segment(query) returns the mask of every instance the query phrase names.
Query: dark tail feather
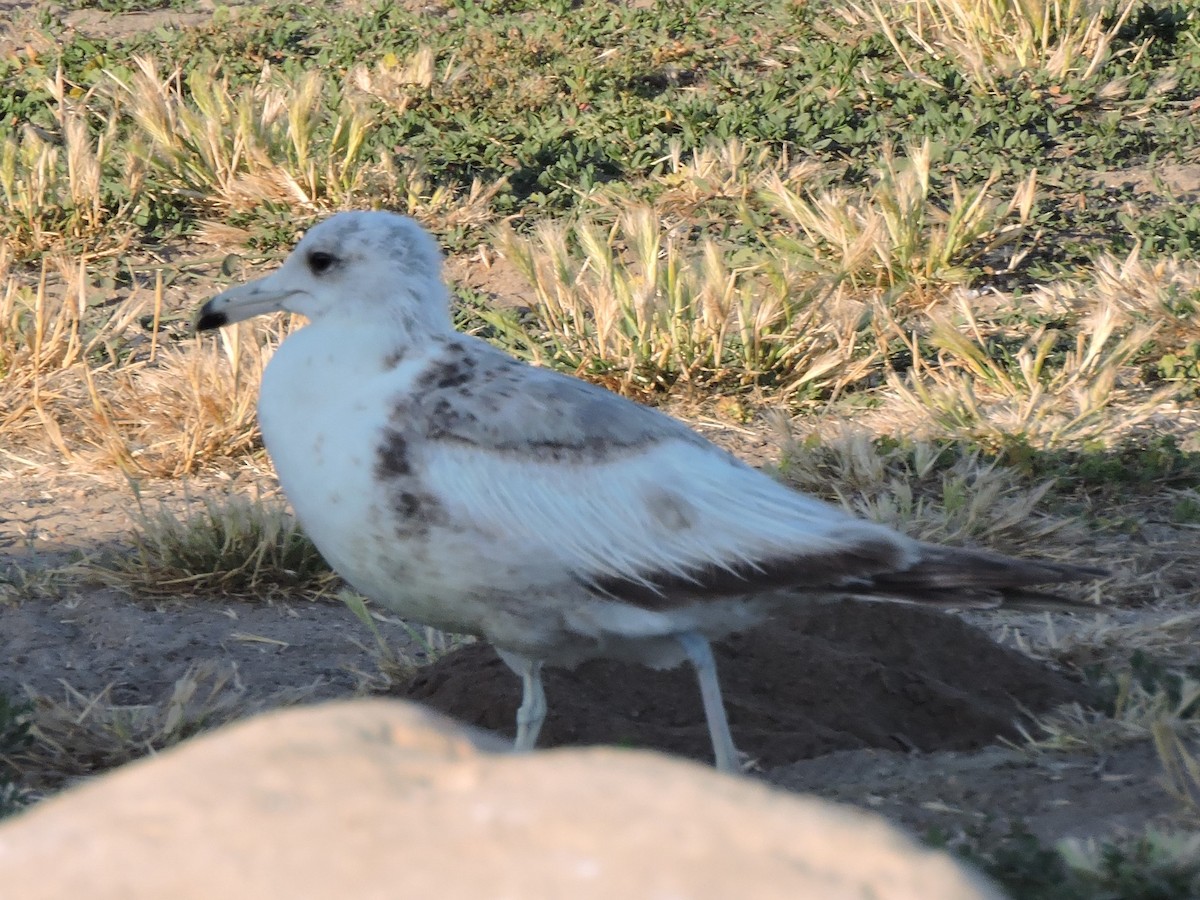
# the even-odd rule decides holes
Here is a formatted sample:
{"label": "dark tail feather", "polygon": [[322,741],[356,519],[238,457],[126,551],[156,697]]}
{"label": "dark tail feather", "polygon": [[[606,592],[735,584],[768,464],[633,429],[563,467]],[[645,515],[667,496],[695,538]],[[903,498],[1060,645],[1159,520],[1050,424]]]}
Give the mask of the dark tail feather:
{"label": "dark tail feather", "polygon": [[1034,559],[1018,559],[987,551],[922,543],[920,559],[906,570],[876,574],[855,593],[865,599],[880,599],[952,607],[1004,607],[1016,609],[1096,610],[1095,604],[1072,600],[1028,588],[1039,585],[1094,580],[1108,575],[1107,570]]}

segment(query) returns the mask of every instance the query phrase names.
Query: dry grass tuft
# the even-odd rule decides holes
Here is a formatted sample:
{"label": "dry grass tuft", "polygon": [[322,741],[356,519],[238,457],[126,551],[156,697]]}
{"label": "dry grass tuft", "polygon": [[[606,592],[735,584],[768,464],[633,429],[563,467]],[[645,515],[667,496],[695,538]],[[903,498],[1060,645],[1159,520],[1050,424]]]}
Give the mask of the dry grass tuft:
{"label": "dry grass tuft", "polygon": [[255,407],[260,376],[273,350],[293,326],[286,320],[247,323],[222,331],[219,340],[179,339],[177,321],[169,330],[161,326],[166,314],[161,271],[152,291],[138,287],[118,303],[99,303],[93,280],[101,275],[94,256],[46,255],[36,285],[26,285],[10,268],[10,257],[0,248],[0,432],[7,453],[22,459],[57,455],[71,464],[122,472],[129,476],[179,476],[197,472],[225,460],[241,458],[259,447]]}
{"label": "dry grass tuft", "polygon": [[785,480],[796,488],[828,499],[859,515],[890,526],[918,539],[955,544],[975,543],[1005,552],[1037,551],[1038,555],[1065,558],[1079,554],[1084,534],[1078,521],[1051,514],[1041,507],[1051,484],[1031,485],[1019,473],[985,457],[983,452],[919,441],[883,445],[862,431],[850,431],[830,440],[785,438],[780,468]]}
{"label": "dry grass tuft", "polygon": [[[1200,811],[1200,761],[1194,751],[1200,736],[1200,683],[1188,670],[1168,668],[1139,649],[1129,653],[1137,640],[1120,646],[1129,661],[1099,682],[1103,698],[1098,709],[1072,703],[1041,717],[1032,718],[1031,728],[1021,727],[1024,740],[1023,749],[1031,753],[1086,753],[1100,756],[1119,746],[1146,741],[1152,742],[1163,769],[1162,782],[1165,789],[1193,815]],[[1138,638],[1143,637],[1151,630],[1140,620]]]}
{"label": "dry grass tuft", "polygon": [[406,60],[401,60],[390,51],[384,54],[379,63],[372,67],[357,65],[349,72],[348,81],[355,89],[379,100],[401,113],[408,109],[414,102],[427,95],[432,87],[448,88],[461,81],[469,74],[470,66],[452,57],[444,64],[439,72],[434,50],[428,46],[421,46]]}
{"label": "dry grass tuft", "polygon": [[1169,793],[1193,813],[1200,813],[1200,761],[1196,754],[1196,728],[1184,728],[1179,720],[1165,718],[1153,723],[1152,736],[1159,759],[1163,767],[1163,783]]}
{"label": "dry grass tuft", "polygon": [[[1038,328],[1014,349],[1005,346],[998,328],[983,328],[967,295],[958,294],[955,304],[959,325],[946,314],[932,313],[930,338],[938,352],[935,366],[923,361],[918,337],[904,337],[915,363],[906,377],[891,374],[889,384],[919,429],[997,447],[1016,440],[1038,448],[1077,446],[1090,441],[1107,445],[1151,418],[1176,389],[1169,386],[1152,391],[1140,390],[1140,376],[1132,363],[1153,337],[1157,324],[1130,325],[1114,305],[1099,306],[1080,323],[1070,337],[1052,329]],[[1119,415],[1109,415],[1119,405]]]}
{"label": "dry grass tuft", "polygon": [[[86,243],[93,251],[111,251],[125,246],[134,232],[132,214],[144,177],[144,167],[117,148],[120,115],[95,103],[95,88],[74,99],[59,67],[54,78],[46,80],[44,87],[52,99],[57,133],[50,134],[27,123],[19,134],[7,135],[0,144],[0,199],[6,212],[0,219],[0,245],[24,256]],[[89,117],[98,117],[106,123],[94,139],[89,130]]]}
{"label": "dry grass tuft", "polygon": [[125,549],[107,558],[79,563],[73,569],[80,576],[124,590],[133,596],[154,598],[183,595],[197,595],[265,599],[298,592],[313,597],[330,592],[338,580],[299,526],[281,504],[234,495],[188,502],[182,514],[164,505],[149,513],[139,499],[132,553]]}
{"label": "dry grass tuft", "polygon": [[1191,608],[1159,608],[1101,613],[1089,618],[1057,619],[1045,616],[1022,617],[1025,621],[1008,619],[996,634],[997,639],[1035,657],[1055,660],[1079,671],[1094,667],[1119,668],[1127,665],[1131,654],[1140,654],[1174,670],[1200,669],[1200,613]]}
{"label": "dry grass tuft", "polygon": [[1122,260],[1105,254],[1096,259],[1087,279],[1080,281],[1061,281],[1050,284],[1029,295],[1027,302],[1040,311],[1085,316],[1095,310],[1115,309],[1115,316],[1122,325],[1131,322],[1153,327],[1155,342],[1167,349],[1180,349],[1200,340],[1200,262],[1171,258],[1160,258],[1149,262],[1142,259],[1136,248]]}
{"label": "dry grass tuft", "polygon": [[43,694],[31,697],[34,707],[30,745],[7,761],[22,776],[25,783],[42,789],[57,787],[69,779],[103,772],[178,743],[201,732],[267,709],[301,702],[312,693],[313,687],[293,688],[267,698],[251,699],[232,664],[205,662],[191,665],[164,695],[150,703],[131,705],[113,703],[111,685],[93,696],[86,696],[64,681],[62,699]]}
{"label": "dry grass tuft", "polygon": [[156,360],[145,359],[107,371],[102,382],[89,375],[89,409],[80,415],[81,438],[94,448],[91,461],[103,465],[114,465],[128,474],[176,477],[194,473],[221,461],[241,458],[261,447],[256,416],[258,384],[271,353],[292,326],[284,321],[247,323],[222,331],[218,342],[197,338],[161,353]]}
{"label": "dry grass tuft", "polygon": [[127,343],[140,310],[135,302],[97,314],[89,310],[88,261],[84,257],[76,260],[60,255],[45,257],[36,287],[25,286],[12,274],[0,273],[4,286],[0,306],[0,362],[4,376],[0,390],[0,433],[12,442],[33,436],[34,442],[48,442],[69,460],[76,456],[63,434],[64,420],[73,420],[82,403],[86,404],[87,381],[93,370],[108,369]]}
{"label": "dry grass tuft", "polygon": [[193,69],[185,79],[180,68],[163,78],[152,60],[138,56],[134,76],[119,90],[144,141],[138,153],[161,180],[185,197],[206,201],[221,209],[251,209],[263,203],[276,203],[314,211],[335,207],[375,185],[382,172],[381,163],[371,167],[365,157],[364,138],[371,121],[365,109],[344,96],[331,104],[324,101],[324,79],[314,71],[291,83],[273,83],[269,66],[254,90],[234,93],[219,68]]}
{"label": "dry grass tuft", "polygon": [[[755,201],[761,192],[777,182],[793,190],[804,189],[819,181],[823,183],[830,176],[827,168],[811,160],[791,161],[786,148],[779,151],[768,147],[753,148],[736,138],[694,149],[687,157],[679,141],[673,141],[664,160],[666,171],[655,179],[654,207],[662,218],[693,223],[723,222],[744,203]],[[619,212],[629,201],[613,188],[590,193],[588,200],[598,208]]]}
{"label": "dry grass tuft", "polygon": [[803,390],[836,391],[865,377],[876,363],[873,352],[861,353],[860,336],[866,325],[866,308],[827,284],[800,285],[790,272],[766,258],[753,262],[709,239],[693,246],[651,206],[629,206],[610,228],[592,220],[573,225],[542,223],[530,239],[506,229],[498,233],[497,246],[535,288],[537,300],[533,312],[535,340],[525,348],[535,360],[546,356],[576,371],[596,376],[618,391],[635,394],[656,392],[680,381],[707,384],[753,384],[768,378],[783,398]]}
{"label": "dry grass tuft", "polygon": [[1116,691],[1110,709],[1102,711],[1071,703],[1033,721],[1033,731],[1022,727],[1026,749],[1032,752],[1098,752],[1131,742],[1156,739],[1155,734],[1165,729],[1196,733],[1200,723],[1196,718],[1197,706],[1200,701],[1200,683],[1182,675],[1178,691],[1161,682],[1148,684],[1126,669],[1115,675]]}
{"label": "dry grass tuft", "polygon": [[[477,640],[474,636],[444,632],[429,626],[417,627],[398,617],[386,614],[372,607],[367,599],[352,590],[342,589],[337,596],[368,630],[373,638],[371,647],[362,646],[374,660],[377,671],[369,673],[357,671],[361,689],[375,693],[386,692],[408,683],[418,668],[431,663],[450,652]],[[403,628],[412,640],[417,652],[398,651],[385,637],[379,626],[380,622]]]}
{"label": "dry grass tuft", "polygon": [[26,287],[12,274],[5,279],[0,301],[0,372],[0,432],[11,450],[53,451],[69,462],[122,471],[130,475],[181,475],[195,472],[220,460],[241,457],[258,445],[255,405],[259,378],[269,356],[290,327],[285,323],[256,323],[223,332],[219,344],[195,340],[160,346],[158,325],[163,313],[162,279],[151,294],[140,289],[117,305],[93,305],[90,258],[47,257],[37,287]]}
{"label": "dry grass tuft", "polygon": [[161,182],[189,202],[209,207],[213,212],[250,211],[266,206],[297,211],[311,215],[359,205],[402,209],[442,229],[483,224],[492,220],[491,201],[505,182],[485,185],[477,180],[465,193],[452,185],[433,186],[418,164],[409,161],[397,168],[390,153],[371,157],[364,140],[373,120],[367,101],[383,92],[385,99],[402,85],[419,85],[427,62],[419,51],[409,67],[381,67],[373,72],[358,68],[345,86],[334,86],[316,71],[288,81],[265,66],[258,84],[251,90],[234,92],[219,66],[192,69],[185,77],[180,66],[164,78],[152,60],[135,57],[136,73],[115,92],[128,109],[140,135],[135,153]]}
{"label": "dry grass tuft", "polygon": [[1001,81],[1024,71],[1039,72],[1058,82],[1091,78],[1112,55],[1115,38],[1138,4],[1135,0],[998,0],[989,3],[966,0],[913,0],[882,6],[875,0],[865,4],[853,2],[845,4],[853,19],[873,22],[881,29],[906,67],[914,74],[921,73],[920,56],[901,34],[932,58],[952,57],[973,82],[986,90],[999,91]]}
{"label": "dry grass tuft", "polygon": [[803,240],[782,240],[781,247],[788,256],[806,261],[814,269],[860,288],[909,288],[921,296],[938,293],[940,288],[968,280],[967,265],[987,257],[999,272],[1013,267],[1024,252],[1014,247],[1029,223],[1036,191],[1036,172],[1031,172],[1006,203],[992,197],[998,175],[975,188],[965,191],[952,179],[944,206],[937,202],[931,185],[932,151],[928,138],[921,145],[908,147],[905,157],[898,157],[890,146],[881,155],[874,184],[865,190],[836,189],[817,193],[801,192],[777,172],[771,174],[759,196],[803,235]]}

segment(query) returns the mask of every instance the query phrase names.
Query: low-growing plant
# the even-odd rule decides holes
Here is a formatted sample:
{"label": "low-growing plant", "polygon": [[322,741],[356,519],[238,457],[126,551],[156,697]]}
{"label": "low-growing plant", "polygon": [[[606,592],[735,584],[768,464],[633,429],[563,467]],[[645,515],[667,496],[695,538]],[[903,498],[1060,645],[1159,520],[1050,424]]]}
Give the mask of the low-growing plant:
{"label": "low-growing plant", "polygon": [[5,279],[0,301],[0,430],[10,446],[48,447],[68,461],[114,467],[130,475],[181,475],[195,472],[217,460],[245,455],[260,446],[255,411],[258,380],[271,352],[291,326],[286,322],[265,322],[224,330],[217,341],[159,342],[164,303],[161,277],[151,294],[137,289],[118,305],[95,304],[94,271],[88,260],[57,256],[45,259],[37,287],[27,287],[12,273]]}
{"label": "low-growing plant", "polygon": [[1185,832],[1173,833],[1148,828],[1144,834],[1116,840],[1065,841],[1058,849],[1073,875],[1082,882],[1086,899],[1101,896],[1139,898],[1150,900],[1183,900],[1200,892],[1200,835]]}
{"label": "low-growing plant", "polygon": [[[433,184],[421,165],[412,160],[401,161],[369,139],[377,115],[370,108],[381,99],[399,103],[394,91],[408,79],[432,77],[427,49],[420,50],[408,66],[381,64],[373,69],[357,66],[345,84],[336,84],[316,70],[288,78],[265,66],[256,85],[238,90],[219,64],[193,68],[185,75],[180,66],[164,78],[151,58],[135,57],[135,72],[114,91],[137,127],[133,153],[148,169],[147,194],[170,192],[177,201],[198,208],[203,214],[246,215],[287,223],[290,242],[298,215],[303,219],[348,206],[385,206],[420,216],[450,235],[492,220],[491,200],[504,188],[503,178],[487,184],[476,178],[465,192],[454,183]],[[220,234],[211,224],[206,230],[210,240]]]}
{"label": "low-growing plant", "polygon": [[220,460],[240,458],[261,447],[256,414],[258,383],[270,355],[290,327],[289,323],[263,322],[223,331],[215,343],[198,338],[186,345],[168,348],[153,361],[148,358],[95,375],[89,368],[81,369],[88,388],[88,406],[77,413],[79,436],[93,448],[91,458],[115,466],[129,475],[179,476],[194,473]]}
{"label": "low-growing plant", "polygon": [[496,245],[534,287],[537,298],[526,326],[528,337],[518,352],[600,380],[619,391],[643,395],[669,389],[678,382],[734,386],[767,382],[784,397],[802,391],[835,391],[864,377],[875,364],[874,350],[863,345],[867,311],[829,283],[815,282],[801,288],[785,269],[708,239],[695,246],[662,220],[652,206],[632,206],[608,229],[593,220],[569,226],[543,222],[532,237],[521,237],[511,230],[500,231]]}
{"label": "low-growing plant", "polygon": [[[338,592],[338,597],[355,616],[371,633],[374,646],[370,651],[375,661],[378,672],[373,674],[361,673],[365,686],[374,691],[385,691],[409,681],[418,667],[431,663],[457,648],[475,641],[474,636],[447,633],[428,626],[416,627],[404,620],[373,609],[368,600],[352,590],[344,589]],[[398,650],[385,636],[379,626],[380,621],[399,626],[406,632],[414,650]]]}
{"label": "low-growing plant", "polygon": [[[6,266],[5,253],[0,249],[0,279],[4,282],[0,301],[0,433],[10,439],[36,429],[68,460],[75,455],[63,435],[63,425],[79,407],[86,384],[81,374],[92,366],[102,367],[120,353],[139,312],[134,303],[95,314],[89,308],[90,293],[86,260],[62,256],[44,257],[36,287],[28,287]],[[57,290],[51,286],[51,278],[61,283]]]}
{"label": "low-growing plant", "polygon": [[874,20],[911,73],[921,73],[922,52],[935,59],[949,55],[982,90],[998,91],[1003,82],[1019,73],[1030,72],[1058,83],[1090,79],[1112,55],[1115,39],[1138,4],[1135,0],[996,0],[987,3],[964,0],[921,0],[885,7],[872,0],[867,5],[847,4],[860,18]]}
{"label": "low-growing plant", "polygon": [[[1029,173],[1006,203],[993,198],[999,174],[966,191],[952,178],[948,186],[948,199],[939,203],[932,179],[932,145],[928,139],[907,149],[905,158],[898,158],[890,146],[883,150],[874,182],[867,190],[839,188],[803,195],[776,174],[760,194],[779,214],[803,234],[802,238],[782,240],[784,251],[820,271],[860,287],[911,288],[923,293],[971,280],[972,266],[985,258],[994,263],[994,269],[1013,269],[1023,253],[1011,247],[1022,235],[1031,218],[1037,187],[1036,170]],[[1001,263],[996,260],[1006,247],[1009,257]]]}
{"label": "low-growing plant", "polygon": [[[1116,439],[1149,418],[1174,389],[1168,388],[1143,394],[1135,400],[1129,396],[1130,365],[1155,333],[1154,324],[1121,328],[1121,318],[1113,307],[1102,308],[1076,327],[1074,338],[1040,327],[1013,352],[984,334],[967,298],[960,297],[957,305],[961,326],[942,316],[933,316],[930,339],[939,352],[935,366],[922,361],[922,349],[916,337],[909,344],[914,366],[905,379],[892,373],[888,383],[912,415],[932,426],[936,432],[1000,448],[1016,439],[1038,448],[1055,448]],[[1120,432],[1116,432],[1107,411],[1121,399]]]}
{"label": "low-growing plant", "polygon": [[974,543],[1015,552],[1036,548],[1042,555],[1073,552],[1079,544],[1079,525],[1068,516],[1050,514],[1043,501],[1052,483],[1031,484],[1025,476],[975,447],[943,441],[879,439],[865,433],[853,431],[825,440],[813,434],[800,440],[789,434],[783,442],[780,473],[791,486],[838,503],[856,514],[895,527],[916,538],[939,542]]}
{"label": "low-growing plant", "polygon": [[1069,840],[1052,847],[1021,822],[1013,822],[1006,833],[998,836],[976,833],[955,837],[936,831],[926,835],[926,841],[936,847],[947,849],[981,869],[1014,897],[1029,900],[1190,900],[1200,889],[1200,835],[1147,829],[1143,833],[1105,839]]}
{"label": "low-growing plant", "polygon": [[[94,88],[75,99],[60,67],[53,79],[47,79],[45,88],[51,99],[55,125],[55,134],[30,123],[0,140],[0,198],[6,213],[0,220],[0,243],[23,257],[53,249],[89,247],[92,251],[111,250],[127,244],[134,233],[136,208],[145,169],[124,150],[118,138],[119,112],[99,102]],[[93,127],[91,120],[98,115],[108,122],[102,127]]]}
{"label": "low-growing plant", "polygon": [[77,574],[117,587],[139,597],[164,597],[184,595],[218,595],[269,600],[287,593],[313,598],[329,592],[337,580],[307,536],[280,503],[237,496],[190,501],[181,513],[165,505],[148,512],[135,490],[139,509],[130,548],[76,565]]}
{"label": "low-growing plant", "polygon": [[197,0],[69,0],[67,5],[71,8],[80,9],[95,9],[106,12],[119,13],[143,12],[166,9],[185,10],[197,7]]}
{"label": "low-growing plant", "polygon": [[1033,719],[1031,729],[1021,728],[1025,736],[1024,750],[1038,754],[1072,752],[1103,753],[1121,745],[1139,742],[1152,742],[1163,768],[1163,785],[1183,806],[1200,811],[1200,763],[1191,751],[1200,733],[1200,683],[1190,671],[1161,665],[1141,650],[1132,652],[1128,665],[1115,670],[1097,666],[1089,668],[1095,696],[1095,707],[1075,703]]}
{"label": "low-growing plant", "polygon": [[28,745],[13,756],[13,763],[22,776],[36,783],[39,788],[56,789],[67,779],[100,773],[176,744],[202,732],[258,712],[303,701],[312,694],[312,686],[290,688],[268,697],[254,697],[247,691],[234,664],[209,661],[192,664],[163,695],[143,704],[114,703],[111,686],[88,696],[64,682],[62,698],[43,694],[32,696]]}
{"label": "low-growing plant", "polygon": [[382,184],[383,162],[369,158],[364,137],[372,121],[365,107],[342,93],[327,101],[323,76],[313,71],[293,81],[274,82],[268,69],[254,90],[234,91],[227,77],[216,67],[192,69],[185,77],[181,68],[162,78],[152,60],[137,57],[134,75],[120,92],[144,142],[140,154],[158,182],[194,201],[211,203],[216,209],[239,210],[274,203],[311,212],[338,207]]}
{"label": "low-growing plant", "polygon": [[12,814],[25,807],[28,797],[28,792],[21,782],[12,760],[25,751],[31,741],[30,729],[32,704],[15,702],[6,694],[0,694],[0,819]]}

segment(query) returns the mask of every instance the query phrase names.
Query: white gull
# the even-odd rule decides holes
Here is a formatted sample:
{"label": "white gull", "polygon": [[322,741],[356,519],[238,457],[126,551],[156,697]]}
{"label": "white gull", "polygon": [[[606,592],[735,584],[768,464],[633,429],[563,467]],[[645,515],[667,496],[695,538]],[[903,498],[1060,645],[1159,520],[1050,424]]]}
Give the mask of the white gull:
{"label": "white gull", "polygon": [[738,766],[708,641],[761,622],[774,608],[822,597],[855,596],[962,605],[993,605],[1029,594],[1027,586],[1095,577],[1102,571],[922,543],[790,489],[752,468],[664,414],[575,378],[522,363],[485,342],[454,331],[437,243],[413,219],[382,211],[337,214],[310,229],[278,271],[222,293],[203,306],[196,326],[202,330],[280,310],[303,314],[311,323],[285,339],[265,371],[258,407],[263,437],[283,488],[301,523],[334,570],[362,594],[415,622],[485,637],[524,681],[515,747],[533,749],[546,709],[540,670],[604,656],[668,668],[688,659],[697,672],[717,766],[733,772]]}

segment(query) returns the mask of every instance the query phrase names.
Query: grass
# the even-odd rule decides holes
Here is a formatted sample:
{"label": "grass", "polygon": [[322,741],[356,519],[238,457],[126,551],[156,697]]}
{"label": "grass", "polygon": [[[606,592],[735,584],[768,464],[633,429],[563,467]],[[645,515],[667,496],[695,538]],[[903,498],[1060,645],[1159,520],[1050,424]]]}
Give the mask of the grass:
{"label": "grass", "polygon": [[133,234],[132,207],[143,181],[143,168],[120,150],[116,118],[109,118],[102,127],[90,120],[95,100],[95,88],[74,98],[59,67],[45,82],[48,106],[52,113],[48,129],[28,122],[19,133],[7,135],[0,146],[0,197],[7,211],[0,229],[0,240],[10,252],[35,253],[58,247],[89,247],[91,252],[108,251],[127,245]]}
{"label": "grass", "polygon": [[986,455],[983,450],[952,443],[874,441],[867,433],[851,433],[826,441],[813,434],[801,439],[789,435],[784,443],[780,471],[787,482],[797,488],[836,502],[854,513],[900,529],[921,540],[955,543],[975,543],[1016,553],[1034,552],[1051,540],[1064,550],[1080,539],[1077,520],[1069,516],[1057,516],[1047,510],[1045,500],[1052,487],[1052,482],[1031,483],[1019,472]]}
{"label": "grass", "polygon": [[912,74],[920,74],[922,57],[951,58],[978,88],[997,93],[1007,79],[1027,73],[1039,73],[1059,83],[1092,78],[1111,57],[1120,32],[1138,5],[1134,0],[997,0],[985,3],[972,3],[961,0],[919,0],[886,10],[873,1],[868,6],[850,5],[855,14],[879,24],[892,47]]}
{"label": "grass", "polygon": [[768,382],[783,396],[814,389],[840,390],[869,373],[873,360],[870,352],[857,359],[860,334],[865,324],[864,309],[834,289],[814,284],[801,292],[769,258],[757,260],[709,239],[693,252],[650,206],[636,206],[626,210],[607,230],[594,220],[576,224],[544,223],[528,238],[507,230],[500,233],[496,246],[532,284],[537,296],[529,317],[534,339],[511,323],[503,332],[518,335],[516,350],[531,359],[592,376],[619,391],[644,395],[667,391],[680,382],[720,387]]}
{"label": "grass", "polygon": [[11,765],[28,781],[41,790],[55,790],[66,780],[99,773],[173,745],[206,730],[265,709],[300,702],[311,693],[311,688],[292,688],[270,698],[252,698],[232,665],[208,661],[193,664],[160,696],[147,703],[130,705],[113,702],[111,685],[93,696],[86,695],[64,682],[62,697],[34,694],[26,744],[11,756]]}
{"label": "grass", "polygon": [[[966,834],[933,833],[926,838],[936,846],[947,847],[985,871],[1014,896],[1060,900],[1089,900],[1113,897],[1150,897],[1174,900],[1193,896],[1200,883],[1200,835],[1190,829],[1200,808],[1200,764],[1194,752],[1200,720],[1200,683],[1194,679],[1195,666],[1172,666],[1137,648],[1121,665],[1090,667],[1090,679],[1096,692],[1095,708],[1071,705],[1034,721],[1035,734],[1027,731],[1024,749],[1042,756],[1105,758],[1114,748],[1137,742],[1152,742],[1162,768],[1161,783],[1178,804],[1174,831],[1154,826],[1086,840],[1070,839],[1054,845],[1041,840],[1021,822],[1011,823],[1009,833],[998,835],[981,828]],[[1114,650],[1126,652],[1151,632],[1143,622],[1135,639],[1116,640]]]}
{"label": "grass", "polygon": [[5,375],[0,391],[0,430],[12,448],[41,447],[69,463],[117,469],[131,476],[189,474],[216,461],[240,456],[260,445],[254,415],[258,377],[271,350],[288,328],[276,322],[223,334],[219,344],[202,344],[186,336],[187,319],[164,307],[164,269],[156,267],[152,283],[142,286],[129,272],[121,273],[132,280],[119,304],[99,297],[106,267],[91,258],[51,254],[44,257],[35,285],[25,285],[11,262],[0,255],[0,278],[5,284],[0,300],[0,370]]}
{"label": "grass", "polygon": [[[340,95],[325,103],[322,77],[315,71],[295,81],[272,84],[268,71],[257,89],[234,95],[224,74],[217,67],[193,69],[184,86],[179,68],[166,77],[160,76],[152,60],[135,57],[136,70],[129,83],[119,85],[142,140],[134,148],[165,186],[180,195],[201,199],[226,212],[274,204],[295,205],[310,212],[326,209],[352,198],[357,191],[374,186],[374,161],[364,157],[364,136],[371,123],[366,111]],[[325,137],[319,143],[313,140],[318,133]]]}
{"label": "grass", "polygon": [[[431,663],[450,652],[475,640],[473,636],[446,633],[428,626],[417,628],[403,620],[374,609],[366,598],[349,589],[344,589],[338,592],[338,597],[370,633],[373,645],[370,650],[377,671],[370,673],[358,672],[363,689],[386,693],[409,682],[418,668]],[[380,630],[379,621],[397,625],[406,631],[416,651],[398,651]]]}
{"label": "grass", "polygon": [[235,496],[219,500],[210,498],[190,502],[182,513],[165,505],[148,512],[138,497],[138,513],[132,551],[123,549],[107,559],[86,564],[82,569],[89,578],[97,578],[134,596],[148,598],[207,595],[267,599],[289,591],[317,595],[330,591],[337,581],[325,561],[281,504]]}
{"label": "grass", "polygon": [[994,271],[1012,270],[1024,254],[1013,247],[1002,263],[997,257],[1019,240],[1029,223],[1037,190],[1036,170],[1031,170],[1006,203],[991,197],[1000,175],[995,172],[977,186],[965,192],[953,177],[943,189],[949,194],[942,206],[933,195],[932,145],[928,139],[899,156],[885,144],[871,185],[866,189],[837,189],[803,197],[777,176],[762,189],[765,199],[792,229],[785,252],[858,287],[910,288],[921,295],[944,285],[971,281],[973,264],[986,258]]}
{"label": "grass", "polygon": [[25,751],[31,741],[30,731],[31,705],[15,702],[7,695],[0,695],[0,819],[17,812],[24,807],[28,799],[28,794],[10,760]]}
{"label": "grass", "polygon": [[1183,786],[1186,773],[1186,752],[1181,756],[1183,738],[1196,737],[1200,684],[1183,670],[1168,667],[1143,650],[1134,650],[1127,661],[1114,668],[1097,664],[1088,668],[1097,699],[1094,707],[1072,705],[1035,720],[1033,730],[1026,732],[1026,749],[1036,753],[1058,753],[1079,750],[1096,753],[1130,742],[1153,741],[1172,784]]}
{"label": "grass", "polygon": [[[0,66],[0,463],[27,478],[61,470],[106,481],[211,477],[264,464],[253,411],[261,369],[294,322],[248,323],[201,342],[189,330],[199,300],[279,259],[308,223],[337,208],[379,206],[416,214],[482,287],[460,287],[459,323],[534,362],[570,371],[647,402],[697,406],[758,433],[767,409],[804,418],[803,434],[785,438],[784,479],[916,536],[1113,565],[1104,600],[1149,611],[1048,636],[1012,623],[1010,638],[1077,671],[1098,664],[1127,675],[1110,708],[1063,711],[1036,740],[1093,753],[1115,740],[1154,741],[1182,809],[1199,796],[1192,718],[1164,683],[1144,684],[1127,660],[1139,648],[1185,676],[1194,657],[1200,476],[1193,405],[1200,392],[1200,220],[1180,183],[1200,148],[1193,107],[1200,90],[1200,3],[915,0],[893,7],[859,0],[820,5],[777,0],[581,5],[449,1],[445,17],[397,5],[274,2],[199,13],[184,27],[96,36],[41,19]],[[204,496],[182,508],[142,509],[125,556],[95,557],[49,580],[16,568],[1,588],[8,603],[32,602],[85,576],[144,600],[330,595],[334,581],[285,510],[269,501]],[[125,709],[104,695],[39,699],[29,726],[35,749],[0,750],[55,780],[101,770],[253,709],[230,673],[197,669],[151,705]],[[1021,836],[968,851],[1020,897],[1186,896],[1195,856],[1190,837],[1148,834],[1064,850]],[[374,635],[380,685],[408,666]],[[188,2],[104,0],[99,12],[192,7]],[[368,628],[381,614],[348,600]],[[445,649],[444,638],[425,636],[427,656]]]}
{"label": "grass", "polygon": [[[998,4],[989,9],[913,3],[903,35],[864,6],[839,20],[762,3],[715,17],[710,10],[585,12],[568,30],[542,10],[464,8],[461,22],[412,40],[378,42],[378,34],[405,34],[406,11],[385,7],[352,22],[324,4],[288,8],[290,18],[246,9],[150,43],[131,37],[43,45],[5,63],[10,77],[0,110],[14,124],[4,167],[8,206],[0,364],[6,373],[1,431],[26,456],[47,452],[78,466],[116,467],[137,477],[201,472],[256,451],[252,383],[280,332],[238,332],[219,347],[176,340],[184,315],[158,287],[133,278],[118,306],[99,273],[114,259],[126,267],[181,232],[240,249],[286,245],[306,219],[340,206],[378,203],[417,212],[453,246],[492,244],[526,276],[537,302],[523,315],[490,311],[485,330],[519,353],[646,399],[686,387],[808,408],[817,403],[893,416],[931,437],[947,436],[1007,453],[1069,451],[1134,434],[1164,406],[1195,394],[1196,266],[1168,255],[1171,219],[1156,214],[1157,235],[1116,227],[1130,196],[1086,183],[1097,159],[1183,160],[1195,142],[1176,99],[1188,95],[1195,32],[1184,8],[1164,14],[1052,4]],[[777,46],[757,69],[730,47]],[[673,45],[651,36],[651,22],[675,32]],[[622,163],[599,149],[604,140],[623,146]],[[968,54],[964,35],[990,49]],[[489,225],[504,214],[512,223],[497,233]],[[41,252],[41,272],[22,262]],[[1173,505],[1188,520],[1187,496]]]}
{"label": "grass", "polygon": [[1103,898],[1144,898],[1148,900],[1184,900],[1200,889],[1200,842],[1196,835],[1150,831],[1105,841],[1065,842],[1057,847],[1049,846],[1018,822],[1000,840],[970,836],[954,840],[937,833],[927,836],[927,841],[936,847],[945,847],[987,873],[1012,896],[1027,900],[1099,900]]}
{"label": "grass", "polygon": [[[891,385],[914,418],[931,420],[936,431],[999,447],[1013,436],[1045,449],[1072,446],[1113,436],[1111,420],[1103,413],[1113,404],[1132,360],[1146,349],[1155,330],[1153,325],[1139,325],[1118,333],[1118,316],[1114,308],[1102,309],[1075,327],[1073,342],[1055,329],[1037,328],[1014,349],[984,335],[967,299],[959,299],[960,326],[943,316],[931,317],[929,339],[938,352],[936,367],[915,363],[907,378],[891,375]],[[1122,402],[1121,426],[1127,433],[1146,421],[1176,392],[1171,385]],[[916,341],[910,344],[914,361],[921,359]]]}

